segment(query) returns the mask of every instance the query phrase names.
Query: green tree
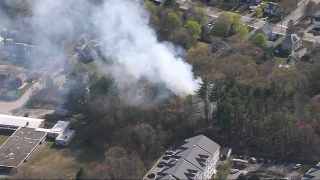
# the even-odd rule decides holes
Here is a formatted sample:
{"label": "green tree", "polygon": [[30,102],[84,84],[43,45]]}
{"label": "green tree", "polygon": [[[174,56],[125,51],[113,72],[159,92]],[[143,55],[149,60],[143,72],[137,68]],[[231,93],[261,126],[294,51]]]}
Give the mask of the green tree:
{"label": "green tree", "polygon": [[155,4],[151,1],[147,0],[145,3],[145,7],[147,8],[150,13],[155,14],[157,10],[157,8]]}
{"label": "green tree", "polygon": [[181,20],[176,13],[168,13],[166,20],[168,30],[169,29],[171,30],[169,31],[174,31],[181,28],[182,26]]}
{"label": "green tree", "polygon": [[248,30],[247,26],[240,24],[242,25],[237,26],[235,30],[236,31],[236,35],[235,36],[237,40],[241,41],[247,38],[248,38],[249,34],[249,30]]}
{"label": "green tree", "polygon": [[197,21],[200,25],[204,25],[208,20],[208,16],[205,9],[200,7],[197,7],[192,9],[188,12],[187,16],[187,20],[190,21]]}
{"label": "green tree", "polygon": [[235,30],[241,23],[241,16],[237,14],[233,14],[228,12],[223,12],[219,14],[219,17],[212,30],[212,35],[215,36],[223,37],[227,37],[233,34],[235,34]]}
{"label": "green tree", "polygon": [[211,85],[211,84],[207,78],[204,78],[202,82],[203,83],[199,83],[199,90],[196,91],[196,93],[200,99],[204,102],[204,106],[205,118],[208,123],[209,117],[209,96],[211,89],[210,91]]}
{"label": "green tree", "polygon": [[267,49],[268,47],[268,43],[266,38],[264,34],[260,33],[259,33],[255,35],[253,37],[252,35],[251,41],[252,43],[259,47],[263,49]]}
{"label": "green tree", "polygon": [[257,18],[261,18],[263,15],[262,8],[258,7],[254,9],[254,14],[255,14]]}
{"label": "green tree", "polygon": [[191,36],[195,39],[199,38],[198,37],[201,33],[201,28],[199,24],[197,23],[199,22],[193,21],[188,21],[186,25],[186,29]]}

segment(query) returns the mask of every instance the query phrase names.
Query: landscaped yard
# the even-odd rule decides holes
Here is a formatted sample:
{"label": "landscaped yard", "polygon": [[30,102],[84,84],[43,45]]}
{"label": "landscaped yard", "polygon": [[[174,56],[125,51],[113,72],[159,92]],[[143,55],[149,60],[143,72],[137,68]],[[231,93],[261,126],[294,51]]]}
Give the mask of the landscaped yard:
{"label": "landscaped yard", "polygon": [[91,61],[91,62],[84,64],[84,69],[85,67],[86,71],[93,71],[97,69],[97,65],[96,65],[95,61]]}
{"label": "landscaped yard", "polygon": [[32,83],[28,83],[21,89],[20,89],[9,91],[8,90],[7,95],[12,96],[16,96],[21,97],[32,85]]}
{"label": "landscaped yard", "polygon": [[311,43],[313,42],[302,40],[302,44],[305,49],[307,47],[313,44]]}

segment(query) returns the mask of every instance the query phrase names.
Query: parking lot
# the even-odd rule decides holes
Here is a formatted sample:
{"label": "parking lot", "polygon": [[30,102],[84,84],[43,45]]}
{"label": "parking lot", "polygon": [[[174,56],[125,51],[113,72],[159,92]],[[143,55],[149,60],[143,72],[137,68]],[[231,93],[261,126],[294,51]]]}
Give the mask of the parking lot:
{"label": "parking lot", "polygon": [[249,163],[247,167],[242,166],[233,166],[232,169],[239,169],[239,172],[233,174],[229,174],[227,178],[228,179],[237,179],[237,178],[241,173],[246,174],[256,174],[253,172],[257,172],[273,176],[280,176],[292,179],[300,179],[303,173],[299,173],[298,170],[293,170],[293,166],[296,164],[279,161],[274,162],[273,160],[265,160],[267,161],[254,163],[248,161]]}

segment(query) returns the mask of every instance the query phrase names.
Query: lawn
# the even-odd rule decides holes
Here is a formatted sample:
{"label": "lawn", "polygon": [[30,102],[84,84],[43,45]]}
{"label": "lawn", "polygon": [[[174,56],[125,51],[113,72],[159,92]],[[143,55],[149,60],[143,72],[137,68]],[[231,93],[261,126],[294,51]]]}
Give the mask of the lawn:
{"label": "lawn", "polygon": [[255,28],[248,26],[247,26],[249,33],[255,29]]}
{"label": "lawn", "polygon": [[9,135],[0,135],[0,146],[2,146],[6,140],[11,136]]}
{"label": "lawn", "polygon": [[312,42],[308,41],[302,40],[302,44],[304,48],[305,48],[313,44]]}
{"label": "lawn", "polygon": [[26,165],[22,167],[25,171],[31,171],[35,173],[45,172],[49,174],[55,174],[64,173],[65,178],[74,179],[77,172],[81,166],[88,170],[92,169],[96,165],[100,163],[105,159],[102,151],[92,148],[88,147],[83,143],[82,138],[82,133],[77,129],[77,133],[75,137],[72,141],[67,147],[57,146],[51,141],[47,141],[44,143],[45,147],[32,159]]}
{"label": "lawn", "polygon": [[21,89],[20,89],[9,91],[8,90],[7,95],[12,96],[16,96],[21,97],[32,85],[32,83],[28,83]]}
{"label": "lawn", "polygon": [[91,62],[84,64],[84,69],[85,67],[86,71],[93,71],[97,69],[97,65],[96,65],[95,61],[91,61]]}
{"label": "lawn", "polygon": [[300,169],[297,170],[297,172],[304,174],[308,172],[310,168],[310,166],[308,165],[302,165]]}

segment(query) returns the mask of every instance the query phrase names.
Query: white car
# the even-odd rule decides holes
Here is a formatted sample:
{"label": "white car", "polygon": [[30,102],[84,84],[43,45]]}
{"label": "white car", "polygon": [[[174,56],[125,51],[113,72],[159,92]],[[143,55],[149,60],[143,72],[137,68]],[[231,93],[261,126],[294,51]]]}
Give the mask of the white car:
{"label": "white car", "polygon": [[253,157],[250,159],[252,163],[256,163],[258,161]]}
{"label": "white car", "polygon": [[240,171],[237,169],[231,169],[231,174],[235,174],[236,173]]}
{"label": "white car", "polygon": [[296,164],[293,168],[293,170],[296,170],[300,168],[301,166],[301,164]]}

